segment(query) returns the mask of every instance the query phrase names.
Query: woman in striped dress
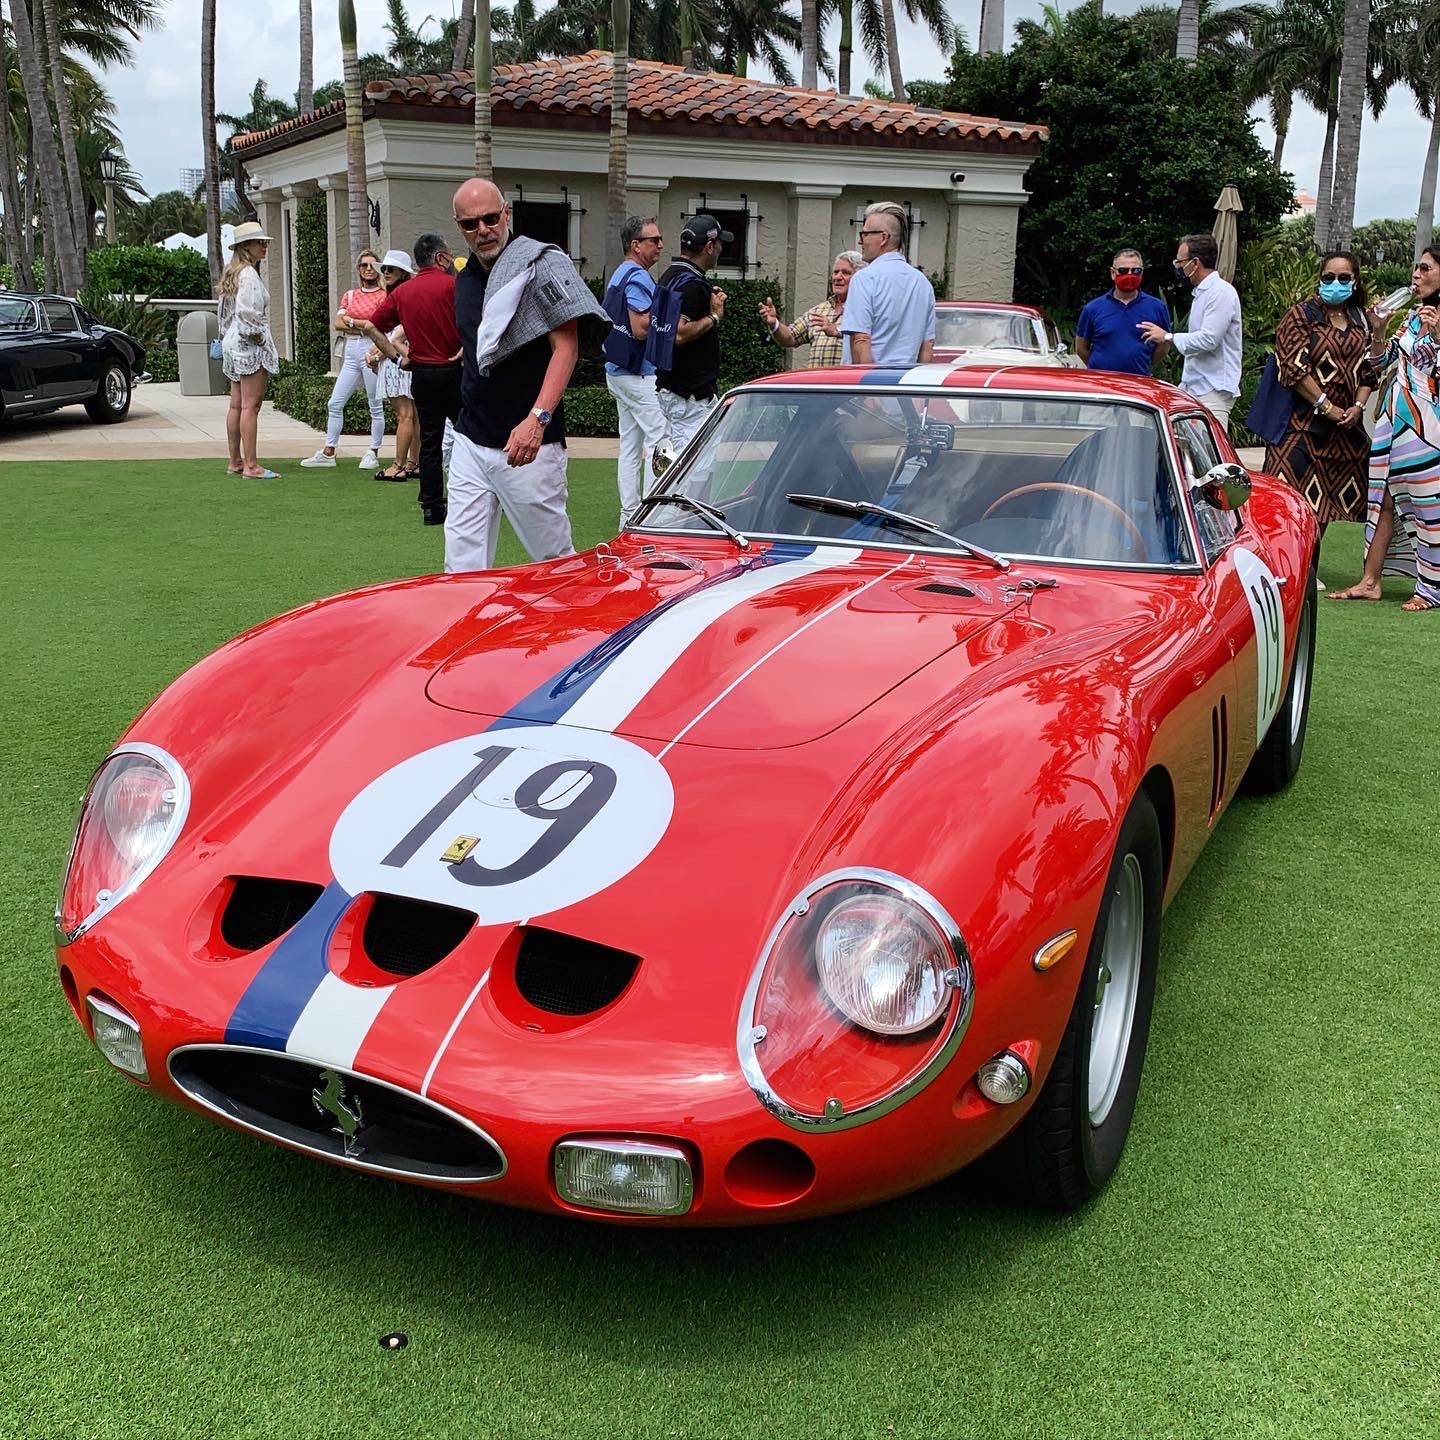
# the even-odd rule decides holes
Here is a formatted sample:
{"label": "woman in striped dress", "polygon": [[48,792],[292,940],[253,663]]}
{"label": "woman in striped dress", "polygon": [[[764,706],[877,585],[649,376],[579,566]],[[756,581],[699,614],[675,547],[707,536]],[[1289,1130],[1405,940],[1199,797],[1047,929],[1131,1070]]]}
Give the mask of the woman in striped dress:
{"label": "woman in striped dress", "polygon": [[[1359,583],[1333,594],[1336,600],[1380,600],[1382,574],[1403,575],[1415,581],[1414,594],[1401,608],[1414,613],[1440,607],[1440,351],[1440,246],[1430,246],[1418,258],[1412,277],[1417,303],[1383,351],[1370,353],[1380,365],[1398,365],[1383,397],[1371,446],[1365,568]],[[1382,343],[1385,326],[1377,320],[1374,344]]]}

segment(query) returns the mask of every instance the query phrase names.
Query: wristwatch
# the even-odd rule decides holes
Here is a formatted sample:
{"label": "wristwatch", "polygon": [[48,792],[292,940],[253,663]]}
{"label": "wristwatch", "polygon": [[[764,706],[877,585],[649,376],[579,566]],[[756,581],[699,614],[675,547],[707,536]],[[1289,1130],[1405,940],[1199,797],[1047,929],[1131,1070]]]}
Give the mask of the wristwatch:
{"label": "wristwatch", "polygon": [[542,426],[547,426],[553,418],[553,412],[540,407],[536,407],[530,412],[539,422]]}

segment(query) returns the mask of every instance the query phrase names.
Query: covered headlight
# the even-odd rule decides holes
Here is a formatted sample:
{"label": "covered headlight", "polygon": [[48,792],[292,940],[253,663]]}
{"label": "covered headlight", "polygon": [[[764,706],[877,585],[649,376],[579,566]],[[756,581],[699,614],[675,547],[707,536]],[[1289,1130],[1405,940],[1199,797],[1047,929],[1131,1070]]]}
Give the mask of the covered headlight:
{"label": "covered headlight", "polygon": [[189,784],[177,761],[157,747],[135,743],[121,747],[102,764],[86,790],[56,913],[57,935],[62,944],[72,941],[132,892],[170,848],[183,825],[189,804]]}
{"label": "covered headlight", "polygon": [[758,1098],[781,1119],[799,1128],[844,1128],[888,1112],[929,1081],[958,1049],[973,1003],[972,966],[962,935],[943,908],[919,887],[885,871],[859,870],[832,874],[813,883],[792,902],[773,933],[746,992],[737,1036],[741,1066]]}

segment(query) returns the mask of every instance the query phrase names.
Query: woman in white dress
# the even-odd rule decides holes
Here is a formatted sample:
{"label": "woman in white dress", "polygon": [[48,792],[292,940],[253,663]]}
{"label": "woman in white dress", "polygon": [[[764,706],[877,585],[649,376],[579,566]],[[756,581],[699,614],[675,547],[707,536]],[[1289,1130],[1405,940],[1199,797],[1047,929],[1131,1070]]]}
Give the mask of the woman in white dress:
{"label": "woman in white dress", "polygon": [[218,290],[218,316],[222,347],[222,369],[231,383],[230,405],[226,418],[230,473],[256,479],[278,479],[277,473],[261,466],[257,458],[258,415],[271,375],[278,373],[279,361],[268,319],[269,293],[257,269],[266,254],[270,239],[254,221],[235,226],[231,258],[223,271]]}

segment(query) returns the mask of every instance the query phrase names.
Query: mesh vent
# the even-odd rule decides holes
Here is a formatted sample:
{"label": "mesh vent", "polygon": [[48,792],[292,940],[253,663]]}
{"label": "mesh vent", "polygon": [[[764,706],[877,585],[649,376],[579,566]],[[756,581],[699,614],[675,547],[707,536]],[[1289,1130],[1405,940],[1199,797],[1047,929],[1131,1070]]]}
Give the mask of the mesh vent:
{"label": "mesh vent", "polygon": [[628,986],[640,963],[638,956],[555,932],[532,928],[526,930],[516,961],[515,984],[525,1000],[538,1009],[560,1015],[582,1015],[598,1011],[616,1000]]}
{"label": "mesh vent", "polygon": [[476,918],[473,913],[451,907],[384,894],[376,894],[364,928],[362,943],[367,956],[380,969],[399,976],[413,977],[431,968],[454,950],[471,930]]}
{"label": "mesh vent", "polygon": [[645,568],[657,570],[673,570],[688,571],[696,568],[684,562],[669,560],[651,560],[645,562]]}
{"label": "mesh vent", "polygon": [[929,593],[968,598],[973,596],[975,592],[971,589],[958,583],[938,582],[931,582],[915,587],[918,593]]}
{"label": "mesh vent", "polygon": [[314,883],[258,877],[241,876],[234,879],[234,888],[221,917],[220,928],[223,941],[235,950],[250,951],[264,947],[279,938],[305,915],[322,893],[323,887]]}

